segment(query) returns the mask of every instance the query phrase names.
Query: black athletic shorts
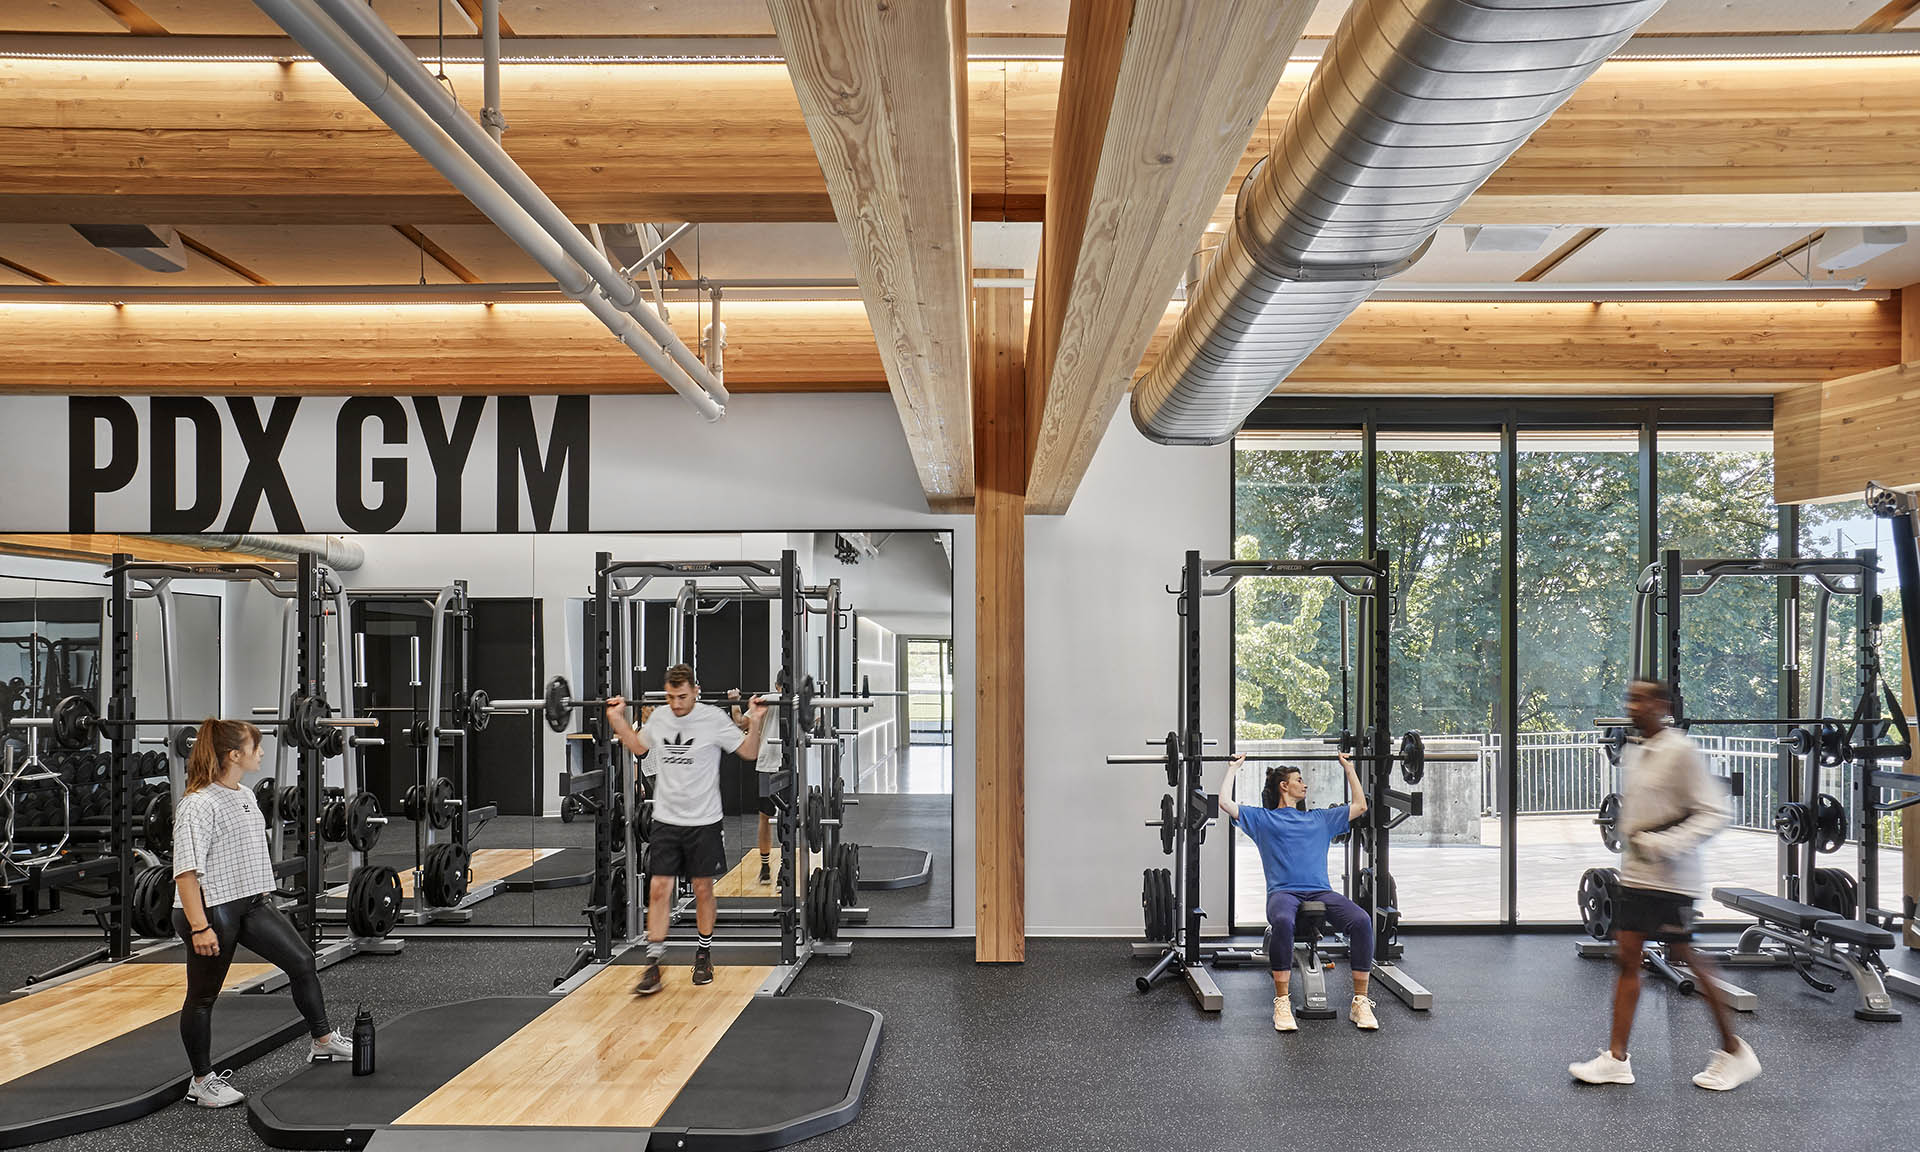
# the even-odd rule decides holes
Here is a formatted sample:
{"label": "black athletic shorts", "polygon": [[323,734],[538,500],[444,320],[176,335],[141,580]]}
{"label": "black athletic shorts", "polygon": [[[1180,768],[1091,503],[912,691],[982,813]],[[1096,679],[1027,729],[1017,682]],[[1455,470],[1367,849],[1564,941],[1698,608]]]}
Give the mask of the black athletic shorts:
{"label": "black athletic shorts", "polygon": [[759,813],[770,818],[777,816],[777,810],[773,796],[762,796],[758,799],[757,808]]}
{"label": "black athletic shorts", "polygon": [[1637,933],[1653,940],[1669,943],[1691,941],[1696,914],[1695,901],[1690,897],[1668,892],[1631,887],[1622,885],[1616,906],[1613,926],[1615,930]]}
{"label": "black athletic shorts", "polygon": [[724,843],[722,823],[693,827],[680,826],[655,822],[648,845],[647,870],[650,876],[669,876],[691,878],[710,878],[724,876],[729,869]]}

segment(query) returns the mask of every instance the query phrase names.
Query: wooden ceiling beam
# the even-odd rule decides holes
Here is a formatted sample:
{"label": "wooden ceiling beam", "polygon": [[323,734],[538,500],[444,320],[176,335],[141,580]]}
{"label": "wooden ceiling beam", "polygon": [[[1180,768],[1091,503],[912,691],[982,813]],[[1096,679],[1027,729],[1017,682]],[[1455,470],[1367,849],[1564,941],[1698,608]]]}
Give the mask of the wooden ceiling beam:
{"label": "wooden ceiling beam", "polygon": [[1858,34],[1869,34],[1889,32],[1920,10],[1920,0],[1891,0],[1870,15],[1851,31]]}
{"label": "wooden ceiling beam", "polygon": [[[83,305],[25,308],[0,304],[0,393],[116,392],[377,394],[662,393],[666,387],[586,312],[571,303],[494,305]],[[1891,366],[1902,361],[1900,305],[1893,301],[1790,302],[1762,301],[1662,303],[1366,303],[1286,380],[1288,393],[1396,395],[1708,394],[1774,392]],[[727,383],[736,393],[886,391],[887,373],[859,301],[728,302]],[[1139,368],[1149,369],[1171,333],[1179,311],[1166,309]],[[675,308],[671,322],[683,340],[696,340],[694,308]]]}
{"label": "wooden ceiling beam", "polygon": [[965,10],[963,0],[816,4],[803,0],[769,0],[769,9],[861,290],[877,346],[923,489],[933,506],[970,501],[974,485],[970,369],[969,213],[965,91]]}
{"label": "wooden ceiling beam", "polygon": [[[474,208],[315,64],[0,60],[0,222],[109,223],[456,223],[482,220]],[[1824,226],[1834,221],[1907,223],[1920,218],[1920,57],[1821,60],[1621,61],[1607,63],[1454,215],[1453,224],[1614,225],[1708,223]],[[516,159],[576,220],[827,221],[834,208],[787,69],[776,64],[513,65],[502,70]],[[966,68],[972,218],[1036,220],[1043,214],[1063,65],[1045,61],[973,61]],[[1312,65],[1289,64],[1224,186],[1216,219],[1229,219],[1231,194],[1289,114]],[[482,85],[476,66],[451,64],[447,71],[473,114]]]}
{"label": "wooden ceiling beam", "polygon": [[1028,357],[1031,472],[1027,488],[1029,512],[1064,513],[1129,384],[1223,186],[1246,152],[1294,45],[1314,7],[1312,0],[1081,0],[1071,10]]}
{"label": "wooden ceiling beam", "polygon": [[270,281],[234,259],[212,248],[208,245],[184,232],[176,232],[183,246],[225,269],[246,282],[258,286],[272,286]]}
{"label": "wooden ceiling beam", "polygon": [[189,545],[137,535],[32,533],[0,535],[0,555],[28,556],[52,559],[107,562],[117,553],[130,553],[137,561],[160,563],[215,563],[256,561],[264,558],[255,554],[214,549],[200,549]]}
{"label": "wooden ceiling beam", "polygon": [[170,34],[168,30],[131,0],[95,0],[96,4],[131,33],[142,36],[164,36]]}
{"label": "wooden ceiling beam", "polygon": [[464,283],[480,283],[482,279],[414,225],[397,224],[392,226],[395,231],[451,274]]}

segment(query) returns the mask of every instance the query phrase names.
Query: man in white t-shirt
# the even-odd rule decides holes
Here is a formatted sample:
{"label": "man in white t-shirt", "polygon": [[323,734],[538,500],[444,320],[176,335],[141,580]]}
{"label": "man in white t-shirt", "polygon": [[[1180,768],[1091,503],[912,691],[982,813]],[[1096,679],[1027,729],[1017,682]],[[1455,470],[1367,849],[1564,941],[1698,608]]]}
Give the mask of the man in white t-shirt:
{"label": "man in white t-shirt", "polygon": [[[757,885],[771,888],[773,880],[770,864],[773,839],[773,820],[778,814],[773,798],[764,794],[765,783],[763,779],[758,782],[758,815],[757,842],[760,858]],[[778,740],[763,737],[755,766],[757,775],[762,778],[780,772],[783,766],[783,751]],[[745,700],[730,704],[732,720],[745,731],[748,721],[742,710]],[[785,691],[784,670],[776,675],[775,688],[776,693]],[[737,691],[729,690],[729,698],[738,697]]]}
{"label": "man in white t-shirt", "polygon": [[647,965],[634,991],[646,996],[661,989],[660,959],[664,956],[670,903],[676,878],[689,878],[694,891],[699,938],[692,978],[694,984],[708,984],[713,978],[711,947],[716,914],[713,881],[728,870],[722,827],[724,815],[719,784],[720,755],[724,750],[752,760],[758,756],[766,708],[756,696],[750,705],[745,733],[721,709],[698,702],[698,686],[692,667],[678,663],[665,673],[666,707],[656,707],[637,732],[627,719],[625,698],[610,697],[605,707],[613,735],[636,757],[645,757],[641,769],[654,778],[652,836],[648,843],[649,887]]}

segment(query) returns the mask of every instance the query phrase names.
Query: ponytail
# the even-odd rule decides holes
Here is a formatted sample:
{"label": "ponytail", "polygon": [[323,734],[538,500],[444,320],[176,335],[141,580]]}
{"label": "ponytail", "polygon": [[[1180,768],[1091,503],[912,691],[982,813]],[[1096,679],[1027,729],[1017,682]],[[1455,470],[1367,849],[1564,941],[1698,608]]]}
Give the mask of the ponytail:
{"label": "ponytail", "polygon": [[221,773],[226,755],[235,752],[247,752],[261,740],[261,730],[251,723],[239,720],[226,720],[207,717],[196,732],[189,757],[183,794],[190,794],[211,784]]}

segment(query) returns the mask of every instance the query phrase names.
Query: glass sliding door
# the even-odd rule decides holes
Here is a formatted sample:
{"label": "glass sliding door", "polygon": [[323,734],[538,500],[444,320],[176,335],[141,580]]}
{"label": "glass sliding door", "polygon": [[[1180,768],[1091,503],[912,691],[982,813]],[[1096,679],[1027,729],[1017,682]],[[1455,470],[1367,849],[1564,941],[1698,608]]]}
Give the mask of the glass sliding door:
{"label": "glass sliding door", "polygon": [[1430,752],[1475,754],[1474,762],[1430,762],[1422,784],[1425,812],[1399,825],[1392,834],[1393,875],[1404,922],[1488,922],[1502,920],[1497,741],[1502,705],[1501,621],[1503,553],[1500,438],[1498,432],[1385,433],[1377,437],[1378,545],[1388,553],[1397,614],[1391,633],[1389,699],[1392,734],[1421,731]]}
{"label": "glass sliding door", "polygon": [[1620,786],[1593,723],[1597,717],[1619,715],[1627,682],[1633,589],[1642,563],[1638,431],[1518,432],[1516,470],[1517,654],[1518,732],[1513,755],[1517,918],[1522,921],[1577,921],[1577,879],[1587,867],[1615,867],[1618,858],[1604,847],[1593,821],[1600,799]]}

